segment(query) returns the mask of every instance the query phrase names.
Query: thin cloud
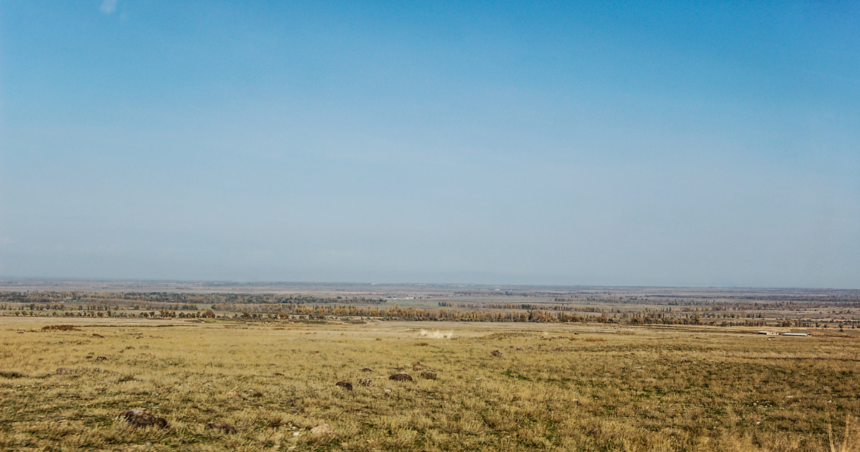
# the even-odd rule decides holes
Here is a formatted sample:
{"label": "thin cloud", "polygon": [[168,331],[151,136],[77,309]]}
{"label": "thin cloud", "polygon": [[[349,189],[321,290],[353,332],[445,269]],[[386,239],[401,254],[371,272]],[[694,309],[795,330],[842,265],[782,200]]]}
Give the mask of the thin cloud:
{"label": "thin cloud", "polygon": [[102,13],[110,15],[116,11],[117,4],[117,0],[103,0],[100,10]]}

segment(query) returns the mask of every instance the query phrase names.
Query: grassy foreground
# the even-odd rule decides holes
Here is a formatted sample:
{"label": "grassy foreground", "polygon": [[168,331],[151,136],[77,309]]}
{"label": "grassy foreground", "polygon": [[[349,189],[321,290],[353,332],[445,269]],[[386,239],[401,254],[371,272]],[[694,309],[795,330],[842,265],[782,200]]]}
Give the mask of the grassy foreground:
{"label": "grassy foreground", "polygon": [[[676,450],[803,451],[856,450],[860,440],[854,419],[846,440],[845,423],[860,413],[860,339],[849,337],[766,338],[740,329],[662,329],[551,325],[432,323],[394,323],[359,325],[238,323],[80,319],[9,319],[0,321],[0,450],[597,450],[672,451]],[[169,429],[131,427],[117,416],[122,412],[140,406],[169,421]],[[400,370],[413,376],[414,382],[389,381],[388,376]],[[72,331],[41,330],[59,323],[76,326]],[[328,423],[333,433],[313,434],[310,429]],[[207,426],[212,423],[229,424],[235,433]],[[334,385],[343,379],[354,385],[352,392]],[[372,387],[359,385],[362,378],[373,379]],[[426,371],[434,371],[436,379],[420,377]],[[453,331],[453,338],[433,333]]]}

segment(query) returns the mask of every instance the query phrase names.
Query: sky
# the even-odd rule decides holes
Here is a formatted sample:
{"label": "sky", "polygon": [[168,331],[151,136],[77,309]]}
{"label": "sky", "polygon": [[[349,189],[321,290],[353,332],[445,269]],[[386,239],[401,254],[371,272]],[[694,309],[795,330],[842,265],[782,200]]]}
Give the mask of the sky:
{"label": "sky", "polygon": [[0,277],[105,279],[676,286],[860,288],[860,2],[670,2],[334,2],[86,0],[77,1],[3,0],[0,4]]}

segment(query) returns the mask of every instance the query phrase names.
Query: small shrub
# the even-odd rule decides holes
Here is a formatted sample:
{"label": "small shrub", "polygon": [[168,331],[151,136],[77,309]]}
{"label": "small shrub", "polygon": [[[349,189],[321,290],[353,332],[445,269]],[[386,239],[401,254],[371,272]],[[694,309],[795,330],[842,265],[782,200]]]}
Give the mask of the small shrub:
{"label": "small shrub", "polygon": [[40,330],[45,331],[79,331],[81,330],[77,328],[72,325],[47,325],[49,326],[45,326]]}

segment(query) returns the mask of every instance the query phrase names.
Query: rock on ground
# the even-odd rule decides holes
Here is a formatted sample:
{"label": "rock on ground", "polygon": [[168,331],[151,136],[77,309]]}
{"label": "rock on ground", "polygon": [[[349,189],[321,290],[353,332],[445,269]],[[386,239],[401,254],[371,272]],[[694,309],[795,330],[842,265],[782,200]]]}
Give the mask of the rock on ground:
{"label": "rock on ground", "polygon": [[414,381],[412,377],[408,374],[403,372],[397,372],[399,373],[392,374],[389,378],[390,380],[401,381]]}
{"label": "rock on ground", "polygon": [[169,424],[166,419],[156,416],[146,408],[137,408],[129,410],[120,413],[120,417],[124,419],[129,425],[136,427],[143,427],[154,426],[160,428],[169,428]]}
{"label": "rock on ground", "polygon": [[206,428],[220,430],[224,433],[229,434],[236,434],[236,429],[232,425],[225,423],[218,422],[214,423],[209,423]]}
{"label": "rock on ground", "polygon": [[311,433],[316,434],[329,434],[333,433],[333,431],[332,427],[328,424],[321,424],[311,429]]}

